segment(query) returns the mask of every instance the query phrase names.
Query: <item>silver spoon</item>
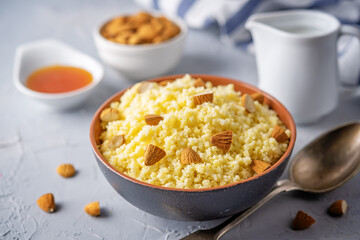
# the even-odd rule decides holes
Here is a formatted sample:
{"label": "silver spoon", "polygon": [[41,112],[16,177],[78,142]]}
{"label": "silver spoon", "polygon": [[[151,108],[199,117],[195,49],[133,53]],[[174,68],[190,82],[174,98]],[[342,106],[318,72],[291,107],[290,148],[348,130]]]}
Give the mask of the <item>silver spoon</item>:
{"label": "silver spoon", "polygon": [[313,193],[321,193],[330,191],[335,189],[342,185],[358,173],[360,169],[360,122],[354,122],[338,127],[324,134],[317,138],[309,144],[294,157],[289,168],[289,173],[290,179],[279,180],[276,184],[272,191],[256,204],[243,212],[235,215],[220,225],[211,229],[197,231],[182,239],[185,240],[190,240],[213,239],[217,240],[227,232],[238,224],[279,193],[297,190]]}

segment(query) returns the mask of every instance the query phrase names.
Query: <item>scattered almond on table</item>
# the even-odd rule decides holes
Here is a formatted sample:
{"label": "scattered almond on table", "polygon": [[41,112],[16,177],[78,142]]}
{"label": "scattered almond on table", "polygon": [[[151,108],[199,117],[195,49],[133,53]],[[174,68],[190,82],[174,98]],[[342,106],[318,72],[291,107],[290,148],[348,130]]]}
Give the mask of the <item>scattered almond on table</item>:
{"label": "scattered almond on table", "polygon": [[316,220],[306,213],[300,210],[297,214],[295,218],[293,219],[292,224],[292,229],[295,230],[303,230],[308,228],[316,222]]}
{"label": "scattered almond on table", "polygon": [[84,211],[88,214],[92,216],[99,216],[101,213],[100,206],[98,201],[97,201],[89,203],[85,206]]}
{"label": "scattered almond on table", "polygon": [[344,200],[338,200],[331,204],[329,208],[328,209],[329,214],[333,216],[341,216],[345,214],[348,208],[347,202]]}
{"label": "scattered almond on table", "polygon": [[56,208],[54,197],[52,193],[48,193],[43,195],[39,198],[38,198],[37,202],[36,202],[39,207],[44,211],[48,213],[51,213],[55,211],[55,206]]}
{"label": "scattered almond on table", "polygon": [[71,177],[75,175],[76,171],[73,165],[71,164],[62,164],[58,166],[56,170],[59,175],[65,178],[67,178]]}

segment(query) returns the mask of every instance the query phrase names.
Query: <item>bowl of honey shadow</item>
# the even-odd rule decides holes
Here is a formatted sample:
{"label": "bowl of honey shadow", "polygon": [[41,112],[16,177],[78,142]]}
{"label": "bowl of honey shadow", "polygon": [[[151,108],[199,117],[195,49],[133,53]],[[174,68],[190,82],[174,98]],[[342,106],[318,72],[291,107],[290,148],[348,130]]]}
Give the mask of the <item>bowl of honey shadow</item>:
{"label": "bowl of honey shadow", "polygon": [[16,49],[15,59],[13,80],[17,89],[27,97],[45,107],[52,110],[65,110],[78,107],[85,102],[87,98],[91,95],[103,78],[104,71],[102,66],[99,62],[87,55],[80,52],[64,43],[57,40],[49,39],[23,44]]}
{"label": "bowl of honey shadow", "polygon": [[127,78],[133,80],[142,80],[162,75],[172,70],[179,62],[182,56],[187,32],[187,27],[181,19],[157,14],[151,14],[144,12],[140,12],[135,14],[118,16],[105,20],[95,27],[93,34],[95,44],[100,58],[107,64],[118,71]]}

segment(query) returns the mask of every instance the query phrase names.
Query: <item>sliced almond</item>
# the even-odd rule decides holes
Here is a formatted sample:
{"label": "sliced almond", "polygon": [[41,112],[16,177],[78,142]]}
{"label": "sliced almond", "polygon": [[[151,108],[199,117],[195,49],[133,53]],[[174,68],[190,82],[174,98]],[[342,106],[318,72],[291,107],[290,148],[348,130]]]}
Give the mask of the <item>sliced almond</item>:
{"label": "sliced almond", "polygon": [[166,152],[162,149],[152,144],[148,144],[144,155],[144,162],[146,166],[150,166],[154,164],[166,156]]}
{"label": "sliced almond", "polygon": [[241,98],[241,103],[244,108],[250,113],[256,112],[254,111],[256,110],[253,99],[248,94],[244,94]]}
{"label": "sliced almond", "polygon": [[109,122],[111,121],[115,121],[120,119],[120,115],[118,110],[113,108],[107,108],[103,110],[100,115],[100,119],[103,121]]}
{"label": "sliced almond", "polygon": [[228,151],[230,149],[232,142],[232,132],[230,131],[227,131],[223,132],[216,134],[211,137],[210,141],[212,144],[220,149]]}
{"label": "sliced almond", "polygon": [[202,103],[209,102],[213,102],[213,93],[211,92],[207,93],[203,93],[196,95],[193,96],[193,98],[195,105],[201,105]]}
{"label": "sliced almond", "polygon": [[71,164],[62,164],[58,166],[56,170],[58,174],[65,178],[67,178],[71,177],[75,175],[76,171],[73,165]]}
{"label": "sliced almond", "polygon": [[138,89],[138,93],[143,93],[153,88],[155,84],[156,83],[150,82],[142,82],[139,87]]}
{"label": "sliced almond", "polygon": [[292,229],[295,230],[303,230],[308,228],[317,221],[309,215],[302,211],[298,211],[298,212],[295,218],[293,219],[292,224]]}
{"label": "sliced almond", "polygon": [[159,122],[163,120],[163,117],[162,117],[158,115],[152,114],[147,114],[149,115],[145,115],[145,122],[149,125],[155,126],[158,125]]}
{"label": "sliced almond", "polygon": [[276,125],[273,130],[272,135],[272,136],[276,141],[282,143],[280,142],[284,142],[288,140],[289,138],[285,132],[280,126]]}
{"label": "sliced almond", "polygon": [[118,148],[122,145],[124,144],[125,140],[125,136],[123,135],[116,135],[109,139],[109,140],[107,144],[107,145],[110,149],[114,150]]}
{"label": "sliced almond", "polygon": [[272,166],[270,164],[260,160],[253,160],[251,164],[251,168],[258,174],[260,174],[265,171],[270,167]]}
{"label": "sliced almond", "polygon": [[329,213],[334,216],[340,216],[346,213],[346,212],[348,208],[347,202],[344,200],[339,200],[331,204],[331,205],[328,210]]}
{"label": "sliced almond", "polygon": [[206,87],[205,81],[201,78],[197,78],[194,84],[194,87]]}
{"label": "sliced almond", "polygon": [[174,80],[165,80],[158,83],[160,86],[165,86],[173,81]]}
{"label": "sliced almond", "polygon": [[263,104],[264,100],[264,95],[262,93],[258,92],[251,94],[251,96],[254,101],[258,101],[259,103]]}
{"label": "sliced almond", "polygon": [[92,216],[99,216],[101,212],[100,210],[100,206],[98,201],[90,203],[85,206],[84,211],[88,214]]}
{"label": "sliced almond", "polygon": [[48,213],[51,213],[55,211],[55,202],[54,197],[52,193],[48,193],[43,195],[37,200],[37,205],[44,211]]}
{"label": "sliced almond", "polygon": [[202,162],[202,160],[200,156],[199,156],[197,152],[196,152],[190,148],[186,148],[182,151],[181,156],[181,163],[183,164],[200,163]]}

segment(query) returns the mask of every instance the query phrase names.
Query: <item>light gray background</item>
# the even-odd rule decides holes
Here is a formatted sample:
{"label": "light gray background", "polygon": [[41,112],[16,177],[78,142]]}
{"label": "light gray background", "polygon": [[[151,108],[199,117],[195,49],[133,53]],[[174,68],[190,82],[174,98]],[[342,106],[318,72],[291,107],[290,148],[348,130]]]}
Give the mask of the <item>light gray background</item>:
{"label": "light gray background", "polygon": [[[180,222],[165,220],[142,212],[120,197],[107,182],[100,171],[91,152],[88,135],[90,121],[98,106],[111,95],[132,83],[107,67],[104,80],[96,92],[83,107],[69,112],[58,113],[45,111],[31,102],[17,91],[12,82],[12,72],[15,48],[20,44],[30,41],[48,38],[57,38],[98,59],[91,34],[92,27],[105,17],[140,10],[132,1],[115,0],[97,1],[93,0],[35,1],[1,0],[0,5],[0,239],[177,239],[199,228],[206,228],[220,222]],[[267,204],[228,234],[223,239],[360,239],[360,191],[359,184],[359,175],[338,190],[322,195],[313,195],[301,193],[286,193],[277,197]],[[202,73],[219,75],[237,79],[256,85],[256,69],[254,57],[247,54],[238,49],[220,43],[216,28],[204,30],[190,30],[188,37],[184,56],[181,62],[171,73]],[[298,137],[294,151],[294,155],[305,145],[317,136],[328,129],[347,122],[360,119],[360,99],[341,99],[337,109],[316,124],[298,127]],[[293,231],[288,227],[296,213],[300,209],[312,215],[318,222],[306,231]],[[36,204],[37,198],[48,191],[55,195],[58,211],[52,214],[47,214],[40,210]],[[347,199],[350,208],[347,214],[340,218],[331,218],[325,212],[329,204],[338,199]],[[74,178],[64,179],[57,175],[55,170],[58,165],[66,162],[73,163],[78,171]],[[90,217],[83,212],[83,208],[88,202],[99,200],[103,213],[99,218]]]}

